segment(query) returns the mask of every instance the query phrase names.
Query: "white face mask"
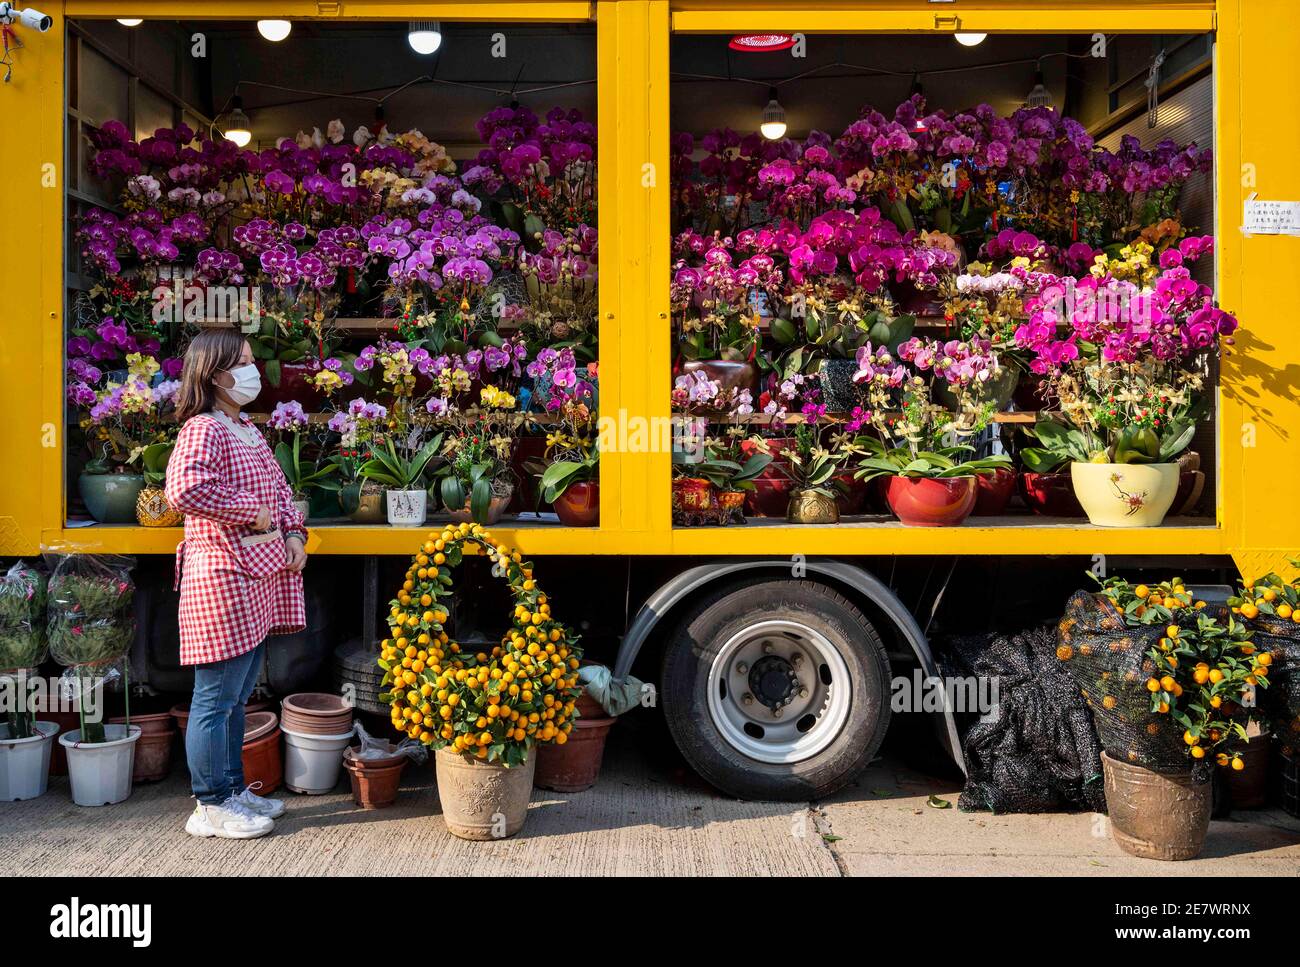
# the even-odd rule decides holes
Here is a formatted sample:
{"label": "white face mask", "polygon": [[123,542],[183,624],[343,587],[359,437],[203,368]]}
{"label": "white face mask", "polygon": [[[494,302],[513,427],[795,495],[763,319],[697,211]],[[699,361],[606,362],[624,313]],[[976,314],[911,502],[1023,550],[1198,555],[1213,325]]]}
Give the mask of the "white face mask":
{"label": "white face mask", "polygon": [[223,393],[236,405],[242,406],[251,402],[260,394],[262,386],[260,374],[255,364],[247,364],[228,371],[234,380],[234,385],[230,387],[220,387]]}

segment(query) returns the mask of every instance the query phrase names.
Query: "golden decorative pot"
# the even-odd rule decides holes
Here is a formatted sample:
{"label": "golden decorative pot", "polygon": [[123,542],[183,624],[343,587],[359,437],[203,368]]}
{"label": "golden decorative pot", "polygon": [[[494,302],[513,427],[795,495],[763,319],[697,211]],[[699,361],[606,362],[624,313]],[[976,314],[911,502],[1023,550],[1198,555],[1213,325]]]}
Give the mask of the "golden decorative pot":
{"label": "golden decorative pot", "polygon": [[806,524],[826,524],[837,523],[839,519],[838,505],[833,497],[810,490],[798,490],[793,492],[787,507],[787,520],[793,523]]}
{"label": "golden decorative pot", "polygon": [[166,498],[163,488],[150,486],[141,489],[137,496],[136,505],[136,517],[139,524],[148,527],[170,527],[179,526],[183,520],[183,515],[171,507]]}

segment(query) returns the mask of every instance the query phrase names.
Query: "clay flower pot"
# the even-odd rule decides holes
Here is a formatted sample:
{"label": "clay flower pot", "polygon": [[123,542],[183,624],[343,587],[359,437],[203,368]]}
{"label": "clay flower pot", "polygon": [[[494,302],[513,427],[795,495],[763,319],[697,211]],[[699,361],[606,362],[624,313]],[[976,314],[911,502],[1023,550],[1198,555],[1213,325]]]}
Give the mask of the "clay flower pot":
{"label": "clay flower pot", "polygon": [[1083,463],[1074,462],[1069,466],[1075,494],[1093,525],[1109,527],[1159,527],[1178,493],[1179,471],[1177,463],[1149,464]]}
{"label": "clay flower pot", "polygon": [[601,713],[588,717],[585,713],[577,719],[566,743],[562,745],[550,743],[540,745],[534,751],[537,761],[534,785],[542,789],[569,793],[583,791],[595,785],[599,774],[606,740],[610,730],[617,720]]}
{"label": "clay flower pot", "polygon": [[1017,484],[1017,473],[1009,468],[999,468],[992,473],[977,475],[977,490],[975,506],[972,512],[973,516],[999,516],[1004,513]]}
{"label": "clay flower pot", "polygon": [[278,718],[273,712],[257,712],[246,715],[245,733],[241,757],[245,780],[250,785],[260,783],[259,794],[268,795],[280,787],[283,781],[283,760],[281,748],[282,733],[278,726]]}
{"label": "clay flower pot", "polygon": [[958,477],[934,478],[893,476],[886,478],[886,500],[891,510],[906,526],[958,526],[964,522],[975,506],[977,491],[975,475]]}
{"label": "clay flower pot", "polygon": [[553,504],[556,514],[564,525],[572,527],[593,527],[598,525],[600,516],[599,483],[592,481],[583,481],[571,484],[556,499]]}
{"label": "clay flower pot", "polygon": [[[129,724],[140,727],[141,734],[135,748],[133,774],[133,782],[150,782],[165,779],[170,771],[174,738],[176,731],[175,720],[170,712],[131,716]],[[125,725],[128,720],[124,717],[109,718],[109,723]]]}
{"label": "clay flower pot", "polygon": [[362,809],[375,809],[391,806],[397,798],[401,774],[408,760],[408,756],[393,756],[376,759],[358,759],[350,748],[344,755],[343,765],[350,779],[354,800]]}
{"label": "clay flower pot", "polygon": [[1103,752],[1102,757],[1107,809],[1114,840],[1126,852],[1139,857],[1171,861],[1192,859],[1201,853],[1209,826],[1212,801],[1212,784],[1207,777],[1191,771],[1161,772],[1113,759]]}
{"label": "clay flower pot", "polygon": [[1068,473],[1037,473],[1023,471],[1017,481],[1017,488],[1026,505],[1035,513],[1043,516],[1076,518],[1087,516],[1074,493],[1072,479]]}
{"label": "clay flower pot", "polygon": [[530,755],[524,764],[511,768],[443,749],[435,755],[437,784],[443,816],[449,831],[458,838],[483,841],[506,838],[517,834],[524,826],[537,762],[536,755]]}

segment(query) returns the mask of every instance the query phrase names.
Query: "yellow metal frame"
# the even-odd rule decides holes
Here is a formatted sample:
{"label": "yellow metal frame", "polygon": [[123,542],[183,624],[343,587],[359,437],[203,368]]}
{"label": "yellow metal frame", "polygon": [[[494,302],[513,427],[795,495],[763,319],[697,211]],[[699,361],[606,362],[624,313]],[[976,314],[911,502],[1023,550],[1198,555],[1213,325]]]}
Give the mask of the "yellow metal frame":
{"label": "yellow metal frame", "polygon": [[[0,143],[0,168],[11,176],[1,200],[0,264],[6,268],[0,364],[0,452],[8,456],[6,482],[0,493],[0,554],[31,554],[51,544],[93,552],[172,553],[180,532],[127,527],[66,528],[64,522],[62,422],[64,49],[60,39],[66,17],[251,18],[272,15],[298,19],[426,19],[542,22],[595,20],[597,28],[601,267],[600,316],[602,416],[651,419],[668,417],[670,357],[667,284],[669,265],[669,43],[672,32],[792,31],[905,33],[986,32],[1178,33],[1216,31],[1216,168],[1219,296],[1243,321],[1244,330],[1221,375],[1218,517],[1205,526],[1113,530],[1081,525],[970,526],[936,531],[881,524],[810,527],[755,523],[745,527],[673,529],[669,509],[670,456],[664,452],[602,454],[602,526],[596,529],[521,526],[496,529],[531,554],[1075,554],[1232,555],[1247,574],[1279,566],[1300,546],[1300,516],[1290,511],[1300,458],[1289,432],[1300,423],[1300,357],[1288,315],[1273,304],[1300,289],[1300,241],[1283,237],[1244,238],[1239,230],[1242,202],[1253,190],[1263,198],[1294,198],[1290,169],[1300,152],[1300,127],[1277,122],[1300,109],[1294,51],[1300,48],[1300,29],[1286,0],[1054,0],[994,0],[842,2],[838,0],[598,0],[594,3],[520,0],[433,3],[218,0],[202,4],[182,0],[71,0],[40,5],[56,22],[46,37],[26,34],[12,83],[0,90],[8,130]],[[398,528],[318,527],[318,552],[405,554],[412,536]]]}

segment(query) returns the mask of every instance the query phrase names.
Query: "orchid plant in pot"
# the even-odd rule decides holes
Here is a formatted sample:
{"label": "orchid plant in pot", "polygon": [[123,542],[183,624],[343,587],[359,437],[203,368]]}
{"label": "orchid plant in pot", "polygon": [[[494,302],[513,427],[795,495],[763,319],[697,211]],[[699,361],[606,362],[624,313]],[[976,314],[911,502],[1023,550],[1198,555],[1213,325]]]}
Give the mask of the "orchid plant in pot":
{"label": "orchid plant in pot", "polygon": [[[672,496],[674,523],[688,525],[719,521],[718,493],[721,488],[734,495],[742,492],[770,461],[770,456],[760,465],[752,463],[732,446],[732,437],[753,412],[752,396],[748,388],[724,387],[721,381],[709,378],[703,370],[677,376],[672,392],[673,425],[672,458],[673,473]],[[728,443],[709,436],[709,425],[716,422],[727,423]],[[737,502],[734,496],[726,498],[727,507],[726,520],[733,519]]]}
{"label": "orchid plant in pot", "polygon": [[[856,478],[866,480],[886,478],[885,499],[895,514],[908,526],[954,526],[962,524],[974,509],[977,497],[977,476],[1012,466],[1009,457],[999,455],[970,459],[974,447],[962,442],[983,430],[991,414],[991,407],[972,398],[971,388],[996,367],[996,362],[964,345],[957,347],[913,338],[899,350],[900,357],[910,362],[918,372],[911,372],[882,347],[874,350],[866,346],[859,354],[858,380],[865,388],[870,409],[857,409],[847,427],[853,433],[871,425],[879,435],[860,434],[855,442],[866,454],[857,464]],[[932,400],[932,386],[919,372],[932,370],[935,383],[943,384],[958,397],[957,412]],[[884,409],[897,391],[901,394],[901,413],[892,417]]]}
{"label": "orchid plant in pot", "polygon": [[375,446],[383,441],[389,418],[387,407],[358,397],[349,401],[347,408],[332,414],[327,423],[328,430],[339,435],[337,450],[330,458],[339,469],[339,502],[344,513],[359,523],[381,523],[385,518],[383,485],[363,474],[362,469],[372,458]]}
{"label": "orchid plant in pot", "polygon": [[544,410],[553,421],[548,425],[542,464],[539,474],[539,499],[553,506],[562,523],[568,526],[596,526],[599,522],[599,447],[596,435],[595,386],[577,375],[575,354],[569,349],[558,351],[547,349],[528,365],[528,373],[536,379],[544,377],[547,383]]}
{"label": "orchid plant in pot", "polygon": [[46,576],[20,560],[0,576],[0,692],[6,699],[7,712],[0,720],[0,802],[37,798],[47,790],[51,746],[59,728],[55,722],[38,721],[30,700],[30,680],[46,655],[45,622]]}
{"label": "orchid plant in pot", "polygon": [[1204,395],[1210,364],[1224,344],[1230,344],[1238,321],[1214,303],[1210,288],[1193,280],[1185,264],[1213,250],[1210,237],[1190,237],[1160,254],[1158,267],[1150,263],[1151,248],[1140,243],[1125,247],[1116,258],[1098,257],[1089,277],[1045,289],[1025,304],[1031,315],[1017,332],[1017,341],[1036,354],[1030,368],[1041,374],[1058,401],[1063,419],[1080,434],[1087,459],[1074,459],[1070,466],[1076,494],[1093,524],[1101,526],[1159,526],[1178,493],[1178,455],[1187,448],[1205,411]]}
{"label": "orchid plant in pot", "polygon": [[385,487],[389,524],[395,526],[422,526],[427,516],[427,495],[425,484],[431,463],[439,456],[444,441],[441,433],[419,443],[422,435],[419,430],[409,430],[400,446],[395,438],[396,434],[388,434],[383,443],[374,447],[370,459],[359,468],[361,476]]}
{"label": "orchid plant in pot", "polygon": [[482,387],[477,405],[463,410],[436,396],[427,404],[440,425],[446,427],[442,452],[445,462],[437,471],[438,489],[443,505],[454,521],[494,524],[505,513],[514,490],[511,456],[520,424],[516,396],[490,384]]}
{"label": "orchid plant in pot", "polygon": [[307,458],[303,451],[303,438],[309,428],[309,419],[297,401],[278,404],[267,422],[268,429],[279,436],[272,452],[292,491],[294,501],[305,517],[310,515],[312,494],[316,492],[337,494],[341,485],[335,478],[340,469],[338,462],[327,459],[317,446],[315,457]]}

